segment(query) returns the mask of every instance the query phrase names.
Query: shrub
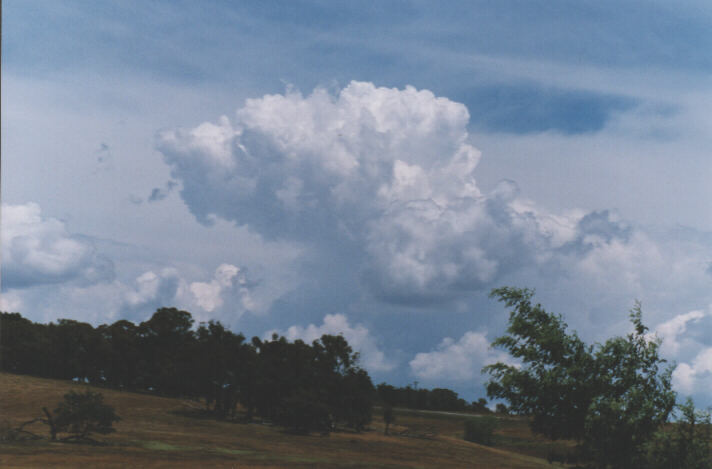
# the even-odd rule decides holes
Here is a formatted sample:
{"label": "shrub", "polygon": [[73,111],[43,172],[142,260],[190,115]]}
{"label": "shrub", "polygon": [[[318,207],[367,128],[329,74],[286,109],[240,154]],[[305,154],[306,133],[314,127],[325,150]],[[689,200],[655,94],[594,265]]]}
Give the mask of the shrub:
{"label": "shrub", "polygon": [[53,437],[56,433],[63,432],[71,433],[66,439],[88,439],[92,433],[107,434],[114,432],[113,423],[120,420],[112,407],[103,403],[103,395],[89,391],[82,393],[71,391],[64,396],[64,401],[59,403],[49,423],[52,429]]}
{"label": "shrub", "polygon": [[492,416],[481,416],[483,417],[473,418],[465,421],[464,426],[464,439],[467,441],[473,442],[485,445],[491,445],[493,440],[493,434],[498,424],[497,418]]}

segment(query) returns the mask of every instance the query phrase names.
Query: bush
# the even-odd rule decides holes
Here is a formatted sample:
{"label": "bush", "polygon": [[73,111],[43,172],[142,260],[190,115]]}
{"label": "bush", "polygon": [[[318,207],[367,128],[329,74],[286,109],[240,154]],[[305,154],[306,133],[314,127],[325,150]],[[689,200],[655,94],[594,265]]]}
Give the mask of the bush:
{"label": "bush", "polygon": [[71,391],[64,396],[64,401],[59,403],[54,416],[49,421],[53,437],[56,433],[65,432],[70,433],[70,436],[64,439],[88,439],[92,433],[107,434],[114,432],[113,423],[120,420],[112,407],[103,403],[103,395],[89,391],[82,393]]}
{"label": "bush", "polygon": [[467,441],[473,442],[485,445],[491,445],[493,440],[493,433],[498,424],[497,418],[492,416],[483,416],[476,418],[466,420],[464,426],[464,439]]}

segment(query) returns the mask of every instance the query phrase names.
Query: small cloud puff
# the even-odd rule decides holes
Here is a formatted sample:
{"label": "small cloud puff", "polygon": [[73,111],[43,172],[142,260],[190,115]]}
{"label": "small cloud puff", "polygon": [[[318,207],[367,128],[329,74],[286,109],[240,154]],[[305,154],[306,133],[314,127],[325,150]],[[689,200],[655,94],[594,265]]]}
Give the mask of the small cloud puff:
{"label": "small cloud puff", "polygon": [[508,363],[512,360],[507,354],[493,350],[485,333],[468,331],[457,341],[449,337],[444,339],[434,351],[419,353],[409,363],[412,373],[424,381],[468,381],[472,380],[481,381],[481,371],[482,367],[499,361]]}
{"label": "small cloud puff", "polygon": [[712,397],[710,393],[712,389],[712,340],[709,336],[709,331],[712,324],[712,311],[702,311],[697,310],[678,315],[669,320],[662,323],[655,327],[653,335],[661,339],[661,354],[668,359],[676,361],[677,365],[673,373],[673,386],[678,392],[688,395],[694,395],[708,399]]}
{"label": "small cloud puff", "polygon": [[111,260],[99,254],[90,238],[69,234],[63,221],[43,216],[39,205],[33,202],[21,205],[3,205],[2,242],[3,274],[3,286],[10,288],[27,288],[44,284],[58,284],[72,282],[85,285],[111,281],[114,277],[114,266]]}
{"label": "small cloud puff", "polygon": [[711,398],[709,389],[712,389],[712,347],[706,347],[700,351],[690,363],[679,363],[673,373],[673,385],[675,389],[684,394],[703,396],[707,400]]}
{"label": "small cloud puff", "polygon": [[335,335],[342,335],[353,349],[360,354],[361,364],[369,371],[390,371],[397,365],[394,361],[388,358],[378,347],[376,341],[367,328],[360,324],[351,327],[346,316],[342,314],[328,314],[324,317],[323,324],[319,326],[311,324],[306,327],[296,325],[289,327],[284,333],[276,330],[267,332],[264,337],[271,337],[274,332],[292,341],[300,339],[308,343],[318,339],[324,334]]}
{"label": "small cloud puff", "polygon": [[188,287],[193,296],[194,302],[198,306],[204,311],[210,313],[223,305],[225,300],[224,296],[228,293],[233,301],[231,307],[237,310],[244,311],[254,310],[256,305],[251,295],[250,286],[245,274],[240,268],[229,264],[222,264],[216,269],[214,277],[210,282],[191,282]]}
{"label": "small cloud puff", "polygon": [[[242,315],[244,312],[257,310],[259,306],[257,301],[253,298],[252,289],[256,284],[249,281],[243,269],[230,264],[220,264],[210,281],[188,281],[174,268],[164,268],[157,272],[147,271],[137,277],[133,286],[121,285],[117,286],[122,290],[122,310],[125,315],[146,314],[164,306],[176,306],[190,311],[198,322],[213,319],[218,319],[231,321]],[[226,313],[224,306],[229,310],[230,317],[225,317]]]}

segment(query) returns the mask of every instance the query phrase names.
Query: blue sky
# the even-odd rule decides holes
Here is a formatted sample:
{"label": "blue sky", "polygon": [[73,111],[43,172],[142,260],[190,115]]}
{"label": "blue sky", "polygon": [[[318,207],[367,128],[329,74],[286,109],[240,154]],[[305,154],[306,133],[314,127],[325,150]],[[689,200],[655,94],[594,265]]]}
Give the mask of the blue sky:
{"label": "blue sky", "polygon": [[2,306],[43,322],[66,316],[98,324],[124,318],[143,321],[159,306],[175,305],[191,311],[198,320],[217,319],[252,336],[278,331],[294,339],[341,332],[362,352],[363,362],[377,381],[450,386],[468,398],[483,396],[481,365],[504,358],[487,344],[504,330],[507,313],[486,294],[497,285],[536,287],[539,299],[592,342],[627,330],[627,310],[640,298],[649,324],[662,338],[666,357],[679,363],[674,382],[681,394],[712,403],[712,282],[711,136],[712,8],[704,1],[563,2],[559,1],[447,2],[153,2],[9,1],[3,2],[2,83],[3,225]]}

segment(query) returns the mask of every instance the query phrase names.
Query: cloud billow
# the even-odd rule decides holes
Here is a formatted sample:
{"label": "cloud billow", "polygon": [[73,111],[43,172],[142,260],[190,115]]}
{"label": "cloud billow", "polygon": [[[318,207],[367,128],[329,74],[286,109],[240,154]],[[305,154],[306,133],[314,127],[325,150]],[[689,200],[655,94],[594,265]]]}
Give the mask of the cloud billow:
{"label": "cloud billow", "polygon": [[595,284],[607,291],[614,280],[621,294],[637,296],[651,285],[659,291],[660,275],[673,261],[687,278],[699,283],[698,272],[685,252],[675,261],[673,244],[659,244],[641,231],[627,226],[605,211],[553,214],[520,196],[515,182],[503,180],[490,192],[482,193],[474,176],[481,154],[470,144],[468,109],[462,104],[435,95],[428,90],[384,88],[362,82],[352,82],[334,95],[321,87],[306,96],[295,90],[248,100],[232,121],[223,115],[217,123],[204,123],[194,128],[162,131],[157,137],[157,147],[181,188],[181,197],[198,220],[208,225],[217,217],[243,225],[268,239],[302,243],[317,261],[309,263],[310,271],[326,289],[330,278],[359,279],[370,295],[382,301],[406,306],[443,304],[501,283],[510,274],[525,270],[553,282],[568,282],[572,291]]}
{"label": "cloud billow", "polygon": [[113,261],[97,253],[91,239],[69,233],[62,221],[42,215],[40,206],[34,202],[20,205],[3,205],[2,248],[3,272],[2,279],[4,288],[26,288],[46,284],[57,284],[70,282],[81,285],[89,285],[113,280],[115,276]]}
{"label": "cloud billow", "polygon": [[355,257],[375,295],[388,301],[434,301],[489,284],[509,267],[530,260],[533,249],[545,241],[532,213],[515,208],[516,184],[503,181],[493,193],[482,195],[473,175],[481,154],[468,141],[469,112],[463,105],[408,86],[402,90],[377,87],[370,83],[352,82],[335,96],[320,88],[307,97],[294,90],[250,100],[238,111],[235,123],[223,116],[218,123],[204,123],[195,128],[160,132],[157,145],[172,170],[172,177],[182,182],[181,196],[198,219],[207,224],[215,216],[245,224],[265,237],[317,244],[331,256]]}
{"label": "cloud billow", "polygon": [[323,335],[342,335],[354,350],[359,353],[360,363],[370,371],[389,371],[396,367],[396,362],[381,350],[377,341],[366,327],[361,324],[351,325],[346,315],[342,314],[327,314],[323,319],[322,325],[310,324],[306,327],[295,325],[289,327],[286,331],[272,330],[264,334],[267,340],[274,334],[282,335],[291,341],[300,340],[310,343],[318,339]]}

